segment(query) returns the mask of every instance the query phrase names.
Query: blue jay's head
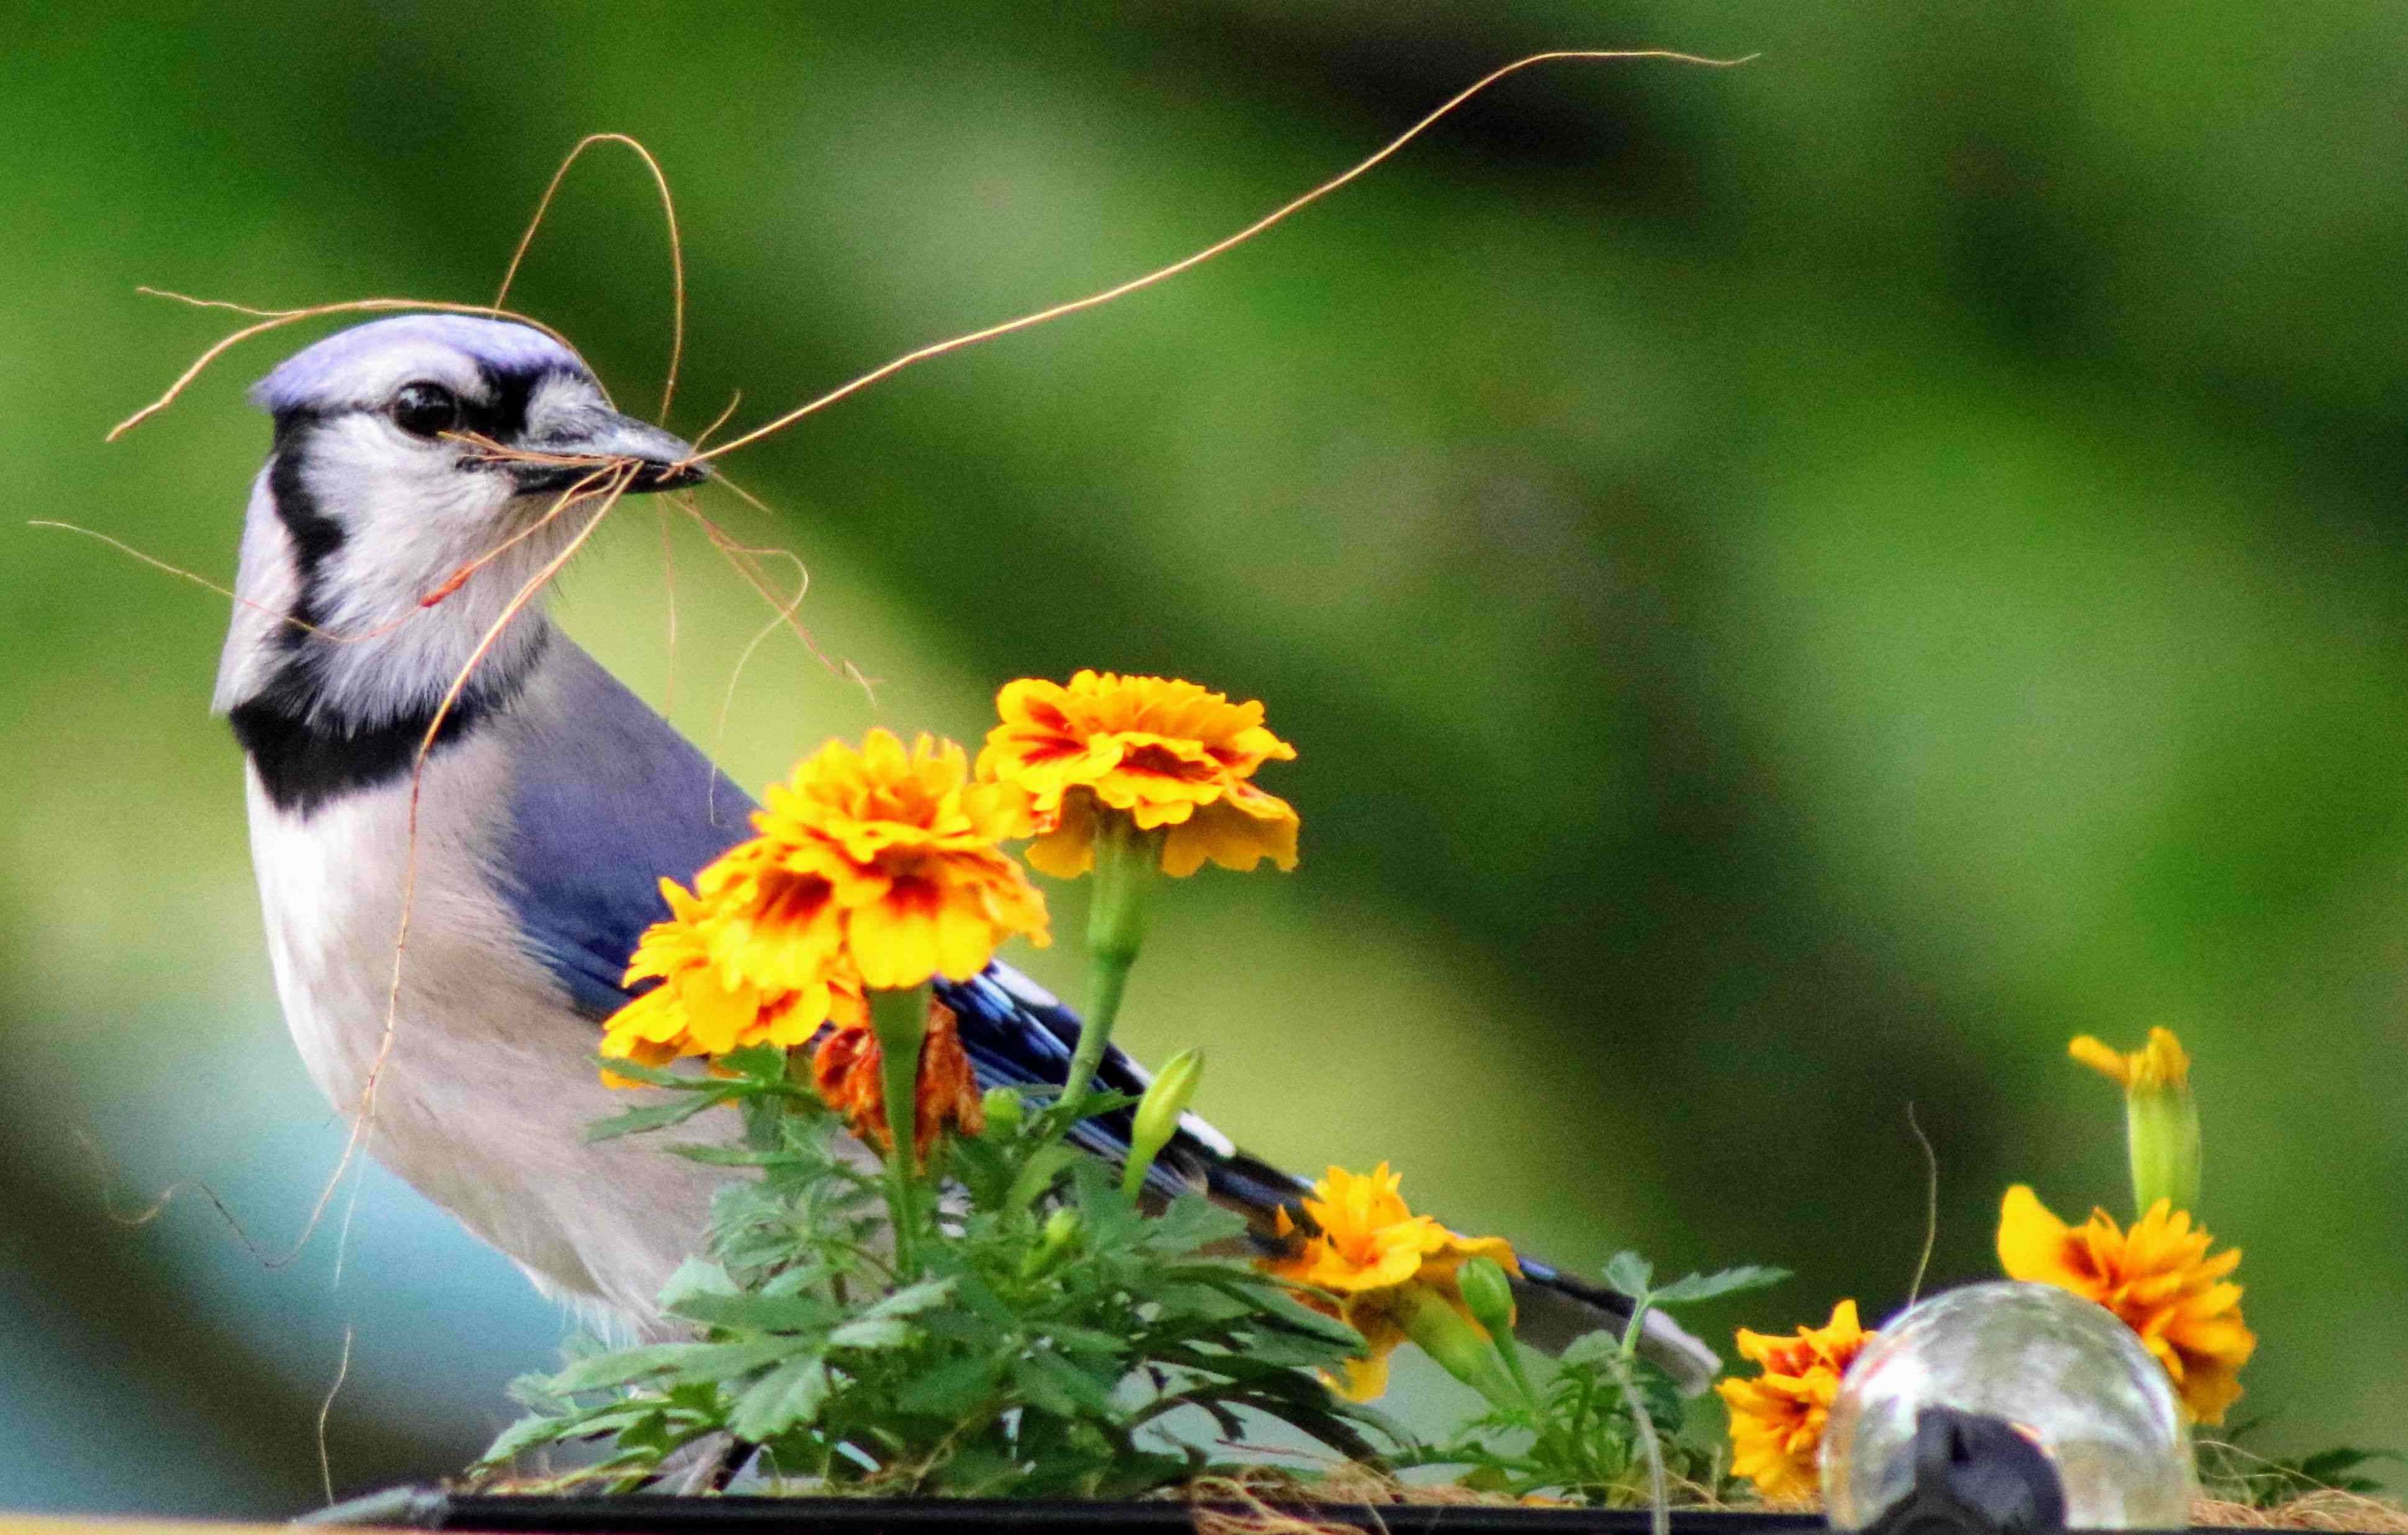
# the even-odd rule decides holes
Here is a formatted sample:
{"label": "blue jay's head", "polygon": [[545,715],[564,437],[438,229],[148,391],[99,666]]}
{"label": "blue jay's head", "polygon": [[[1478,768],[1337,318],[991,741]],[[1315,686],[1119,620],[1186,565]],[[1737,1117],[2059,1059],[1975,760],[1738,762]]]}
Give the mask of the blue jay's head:
{"label": "blue jay's head", "polygon": [[[221,670],[218,706],[229,710],[271,685],[312,709],[333,704],[356,718],[395,718],[444,686],[521,588],[602,507],[599,499],[545,519],[578,487],[651,491],[695,483],[705,476],[683,440],[611,409],[589,368],[567,346],[529,326],[466,315],[407,315],[360,325],[320,341],[279,365],[251,392],[274,419],[274,450],[254,489],[237,588],[243,600]],[[424,603],[479,561],[468,582],[432,608]],[[504,644],[494,658],[506,673],[512,647]]]}
{"label": "blue jay's head", "polygon": [[[580,481],[600,485],[610,463],[637,466],[631,490],[659,490],[702,478],[682,440],[611,409],[587,366],[550,335],[520,324],[455,315],[412,315],[364,324],[322,340],[282,363],[254,389],[252,398],[275,418],[279,509],[308,557],[322,558],[348,546],[361,545],[351,574],[438,581],[538,517]],[[507,449],[542,455],[541,459],[512,459]]]}

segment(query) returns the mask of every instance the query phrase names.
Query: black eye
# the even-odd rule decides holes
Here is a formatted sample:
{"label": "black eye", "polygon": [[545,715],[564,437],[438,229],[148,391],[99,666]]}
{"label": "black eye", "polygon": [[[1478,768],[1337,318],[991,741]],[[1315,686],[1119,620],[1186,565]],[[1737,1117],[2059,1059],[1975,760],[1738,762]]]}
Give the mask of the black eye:
{"label": "black eye", "polygon": [[461,413],[460,400],[450,389],[433,382],[421,381],[405,384],[395,394],[391,409],[394,421],[405,431],[422,437],[432,438],[457,426]]}

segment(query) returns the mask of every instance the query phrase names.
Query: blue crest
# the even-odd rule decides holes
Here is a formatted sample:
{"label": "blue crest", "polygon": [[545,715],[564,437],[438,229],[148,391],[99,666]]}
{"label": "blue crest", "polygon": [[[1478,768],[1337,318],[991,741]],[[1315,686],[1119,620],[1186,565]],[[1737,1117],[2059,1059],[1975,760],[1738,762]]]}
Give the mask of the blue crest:
{"label": "blue crest", "polygon": [[525,324],[468,315],[438,313],[403,315],[354,326],[317,342],[280,363],[249,391],[251,402],[272,413],[322,405],[348,374],[387,349],[434,345],[455,349],[493,376],[526,376],[556,371],[587,374],[585,364],[566,345]]}

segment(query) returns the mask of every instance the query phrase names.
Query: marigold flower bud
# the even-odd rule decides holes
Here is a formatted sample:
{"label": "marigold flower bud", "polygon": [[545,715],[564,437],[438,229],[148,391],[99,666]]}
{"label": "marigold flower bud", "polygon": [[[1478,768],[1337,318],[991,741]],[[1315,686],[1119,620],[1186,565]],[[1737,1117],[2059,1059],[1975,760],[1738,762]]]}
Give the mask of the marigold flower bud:
{"label": "marigold flower bud", "polygon": [[982,1097],[982,1111],[989,1126],[997,1137],[1007,1137],[1017,1132],[1024,1119],[1025,1101],[1015,1088],[1006,1086],[999,1086],[988,1090]]}
{"label": "marigold flower bud", "polygon": [[2188,1083],[2189,1059],[2173,1031],[2156,1027],[2143,1050],[2127,1054],[2114,1051],[2091,1036],[2080,1036],[2069,1043],[2069,1056],[2122,1086],[2126,1093],[2128,1146],[2136,1212],[2146,1213],[2161,1199],[2179,1211],[2196,1211],[2200,1187],[2201,1146],[2197,1105]]}
{"label": "marigold flower bud", "polygon": [[1026,1253],[1019,1266],[1023,1279],[1033,1279],[1047,1270],[1075,1243],[1080,1233],[1082,1223],[1079,1212],[1068,1207],[1054,1209],[1041,1228],[1039,1244]]}
{"label": "marigold flower bud", "polygon": [[1483,1335],[1452,1303],[1440,1286],[1416,1279],[1398,1288],[1389,1300],[1401,1331],[1447,1371],[1498,1406],[1511,1405],[1516,1400],[1516,1389],[1489,1338]]}
{"label": "marigold flower bud", "polygon": [[1457,1271],[1457,1282],[1463,1297],[1475,1320],[1500,1343],[1511,1343],[1515,1311],[1511,1285],[1501,1266],[1485,1256],[1468,1258]]}
{"label": "marigold flower bud", "polygon": [[1179,1052],[1159,1069],[1134,1111],[1130,1153],[1124,1168],[1123,1190],[1135,1198],[1155,1158],[1176,1133],[1181,1119],[1193,1100],[1200,1080],[1205,1059],[1200,1049],[1193,1047]]}
{"label": "marigold flower bud", "polygon": [[1076,1210],[1066,1207],[1054,1210],[1049,1216],[1043,1229],[1042,1241],[1047,1249],[1059,1250],[1076,1238],[1081,1225],[1081,1217]]}

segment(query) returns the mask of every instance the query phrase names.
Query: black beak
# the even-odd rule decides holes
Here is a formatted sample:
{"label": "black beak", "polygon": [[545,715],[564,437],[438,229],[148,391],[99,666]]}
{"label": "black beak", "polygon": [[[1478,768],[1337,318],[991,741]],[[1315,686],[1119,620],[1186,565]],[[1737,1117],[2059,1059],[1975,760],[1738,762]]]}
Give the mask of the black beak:
{"label": "black beak", "polygon": [[645,493],[693,486],[709,476],[709,464],[693,461],[693,447],[659,427],[599,407],[577,412],[573,419],[531,435],[517,446],[521,451],[540,457],[505,459],[500,466],[514,478],[522,494],[556,493],[580,486],[598,490],[610,486],[629,464],[637,467],[624,488],[625,493]]}

